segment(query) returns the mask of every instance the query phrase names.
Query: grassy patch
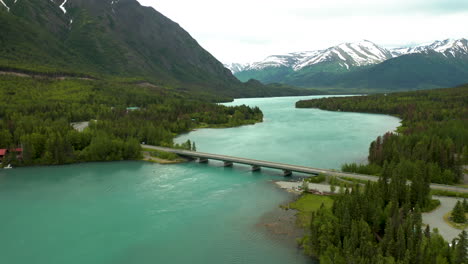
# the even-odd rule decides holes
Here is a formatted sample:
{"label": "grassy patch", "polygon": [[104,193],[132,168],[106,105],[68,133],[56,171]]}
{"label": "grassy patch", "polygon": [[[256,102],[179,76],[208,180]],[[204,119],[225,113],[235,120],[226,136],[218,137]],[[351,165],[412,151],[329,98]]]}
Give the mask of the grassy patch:
{"label": "grassy patch", "polygon": [[178,155],[173,153],[161,151],[155,150],[151,152],[150,153],[151,156],[167,160],[171,160],[171,161],[179,159],[179,157]]}
{"label": "grassy patch", "polygon": [[165,160],[174,161],[179,160],[180,158],[178,155],[173,153],[169,152],[162,151],[148,148],[143,148],[143,151],[147,151],[151,157],[153,157]]}
{"label": "grassy patch", "polygon": [[[452,214],[451,210],[450,212],[444,215],[444,221],[451,226],[458,229],[465,230],[463,229],[468,228],[468,223],[462,224],[451,221],[451,212]],[[468,219],[468,213],[465,213],[465,214],[467,217]]]}
{"label": "grassy patch", "polygon": [[322,174],[319,174],[319,175],[311,177],[310,177],[304,180],[310,183],[321,183],[326,181],[326,176]]}
{"label": "grassy patch", "polygon": [[365,180],[359,179],[348,177],[340,177],[341,179],[355,183],[362,184],[366,184],[370,181],[369,180]]}
{"label": "grassy patch", "polygon": [[289,204],[289,208],[294,209],[298,211],[297,216],[297,222],[298,226],[302,227],[306,227],[310,224],[311,216],[312,212],[316,211],[320,208],[323,203],[325,207],[330,208],[333,203],[333,199],[329,196],[323,196],[312,194],[303,194],[295,201]]}
{"label": "grassy patch", "polygon": [[452,197],[463,198],[468,198],[468,193],[463,193],[451,191],[440,190],[436,190],[432,189],[431,191],[431,195],[444,196]]}
{"label": "grassy patch", "polygon": [[439,207],[441,203],[440,202],[440,201],[435,199],[431,199],[430,204],[424,208],[423,207],[422,212],[427,213],[432,211]]}

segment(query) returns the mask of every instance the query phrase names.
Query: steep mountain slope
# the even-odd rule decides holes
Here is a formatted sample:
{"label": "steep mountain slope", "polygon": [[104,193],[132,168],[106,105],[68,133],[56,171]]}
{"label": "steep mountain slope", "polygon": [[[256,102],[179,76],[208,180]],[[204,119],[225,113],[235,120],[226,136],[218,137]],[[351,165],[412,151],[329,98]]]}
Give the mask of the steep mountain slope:
{"label": "steep mountain slope", "polygon": [[[148,81],[156,85],[185,91],[211,93],[234,97],[259,95],[254,88],[242,83],[214,57],[200,46],[184,29],[152,8],[142,6],[135,0],[3,0],[0,4],[0,67],[4,70],[24,70],[47,73],[63,73],[84,74],[100,78],[109,78],[125,80],[141,80]],[[295,93],[293,89],[288,91]]]}
{"label": "steep mountain slope", "polygon": [[343,88],[370,89],[374,90],[415,89],[454,86],[468,81],[468,46],[466,38],[459,40],[451,40],[437,41],[431,44],[410,48],[401,48],[389,50],[378,46],[369,41],[363,41],[356,43],[346,43],[323,50],[307,52],[291,53],[286,55],[270,56],[263,61],[248,65],[241,71],[236,72],[235,76],[241,80],[253,78],[265,83],[279,82],[304,87],[335,88]]}

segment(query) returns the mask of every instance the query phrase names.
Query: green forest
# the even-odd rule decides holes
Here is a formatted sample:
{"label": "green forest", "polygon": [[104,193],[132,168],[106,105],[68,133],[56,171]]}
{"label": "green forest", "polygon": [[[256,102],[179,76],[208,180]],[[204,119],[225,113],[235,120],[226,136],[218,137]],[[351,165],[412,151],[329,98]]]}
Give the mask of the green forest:
{"label": "green forest", "polygon": [[468,241],[467,231],[463,232],[449,244],[443,238],[435,228],[431,233],[430,226],[423,226],[420,206],[430,201],[428,182],[413,181],[411,186],[406,185],[406,174],[404,170],[400,170],[390,182],[386,171],[377,183],[368,183],[364,188],[357,184],[350,189],[346,189],[337,195],[333,196],[334,202],[331,208],[324,206],[312,214],[309,228],[306,236],[302,239],[301,243],[306,253],[319,258],[321,264],[367,263],[372,264],[410,264],[425,264],[430,263],[443,264],[467,264],[467,255]]}
{"label": "green forest", "polygon": [[[11,151],[2,164],[28,165],[63,164],[88,161],[104,161],[136,159],[140,157],[140,143],[165,146],[173,146],[173,139],[176,135],[198,127],[229,127],[262,122],[263,115],[259,108],[252,108],[245,106],[228,107],[210,102],[226,99],[200,94],[192,96],[151,85],[100,80],[64,79],[41,77],[32,78],[0,75],[0,148],[23,148],[22,156],[19,160],[17,154]],[[89,121],[89,127],[81,132],[74,129],[70,123]]]}
{"label": "green forest", "polygon": [[346,171],[367,174],[382,175],[383,171],[388,170],[392,171],[403,166],[405,170],[411,172],[409,179],[413,179],[416,172],[420,172],[432,182],[447,184],[455,184],[461,182],[462,170],[461,164],[468,164],[468,84],[459,87],[442,89],[363,96],[326,98],[296,102],[296,108],[317,108],[325,110],[360,112],[396,115],[402,119],[402,124],[396,132],[389,132],[372,142],[369,149],[368,164],[344,164],[342,169]]}
{"label": "green forest", "polygon": [[[362,173],[379,175],[378,183],[368,183],[364,186],[356,184],[351,188],[341,189],[339,194],[332,196],[334,202],[331,208],[323,206],[312,215],[307,235],[300,241],[306,253],[318,257],[321,264],[362,263],[405,263],[468,264],[468,236],[466,230],[448,244],[435,228],[432,232],[430,226],[423,226],[421,212],[432,208],[430,182],[457,183],[461,181],[461,165],[467,162],[468,122],[468,84],[457,88],[400,93],[350,97],[328,98],[296,102],[298,108],[319,108],[325,110],[363,112],[395,115],[402,118],[402,124],[396,133],[388,133],[372,142],[369,149],[369,164],[345,164],[342,170]],[[407,180],[411,180],[411,184],[407,186]]]}

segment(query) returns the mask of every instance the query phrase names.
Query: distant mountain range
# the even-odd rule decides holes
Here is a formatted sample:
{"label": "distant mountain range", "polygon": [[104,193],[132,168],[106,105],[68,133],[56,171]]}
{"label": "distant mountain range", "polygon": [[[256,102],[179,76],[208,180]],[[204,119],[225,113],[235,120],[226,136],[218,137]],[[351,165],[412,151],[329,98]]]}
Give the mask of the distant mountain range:
{"label": "distant mountain range", "polygon": [[436,41],[430,44],[413,47],[386,49],[366,40],[355,43],[345,43],[322,50],[289,53],[285,55],[273,55],[268,57],[263,61],[245,64],[234,63],[225,66],[231,70],[237,78],[243,81],[255,78],[263,83],[282,83],[304,87],[331,88],[335,89],[398,90],[406,90],[452,86],[468,82],[468,41],[464,39],[448,40]]}
{"label": "distant mountain range", "polygon": [[200,46],[184,29],[152,8],[142,6],[135,0],[0,0],[0,71],[11,70],[38,72],[51,74],[58,73],[76,74],[127,82],[149,82],[155,86],[191,93],[217,94],[223,96],[239,97],[301,94],[305,91],[283,86],[268,87],[258,83],[242,83],[214,57]]}

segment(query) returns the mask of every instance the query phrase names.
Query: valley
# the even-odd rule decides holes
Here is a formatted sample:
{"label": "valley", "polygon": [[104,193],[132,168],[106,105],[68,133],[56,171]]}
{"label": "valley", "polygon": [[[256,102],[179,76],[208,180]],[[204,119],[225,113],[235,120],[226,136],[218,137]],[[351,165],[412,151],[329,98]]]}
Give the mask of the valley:
{"label": "valley", "polygon": [[0,263],[17,264],[221,263],[414,264],[468,264],[467,197],[468,133],[468,44],[465,23],[468,7],[459,3],[403,1],[357,1],[292,2],[272,1],[265,3],[240,0],[236,2],[159,0],[0,0],[0,247]]}

